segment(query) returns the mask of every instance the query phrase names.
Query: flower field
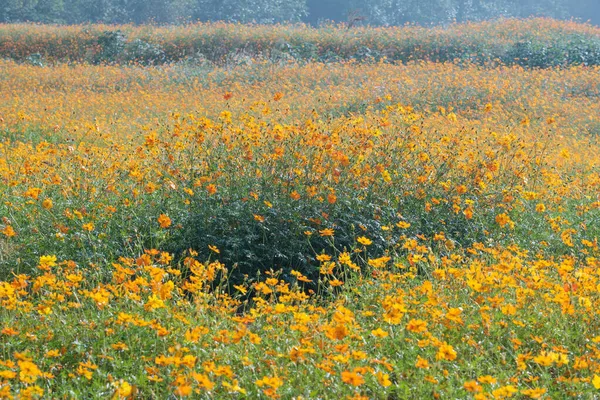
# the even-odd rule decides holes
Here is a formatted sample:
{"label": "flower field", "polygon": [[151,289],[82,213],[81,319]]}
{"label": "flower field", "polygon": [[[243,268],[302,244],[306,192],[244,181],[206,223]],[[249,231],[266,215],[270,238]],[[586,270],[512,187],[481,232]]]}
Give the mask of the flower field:
{"label": "flower field", "polygon": [[[600,67],[576,62],[542,70],[521,62],[482,63],[472,59],[437,63],[427,56],[403,63],[343,56],[344,60],[276,59],[248,54],[223,63],[185,61],[152,66],[101,62],[95,65],[77,57],[56,56],[51,66],[24,61],[38,43],[51,43],[60,34],[76,40],[82,28],[0,26],[23,56],[0,60],[0,316],[0,398],[376,398],[596,398],[600,390]],[[480,29],[523,35],[537,27],[568,29],[572,35],[599,35],[588,25],[535,20],[465,26],[471,36]],[[163,48],[210,26],[157,31]],[[242,41],[261,29],[215,24],[217,35]],[[306,30],[301,34],[323,44],[344,31]],[[392,37],[406,28],[372,30]],[[133,36],[155,28],[124,27]],[[84,46],[74,50],[93,56]]]}

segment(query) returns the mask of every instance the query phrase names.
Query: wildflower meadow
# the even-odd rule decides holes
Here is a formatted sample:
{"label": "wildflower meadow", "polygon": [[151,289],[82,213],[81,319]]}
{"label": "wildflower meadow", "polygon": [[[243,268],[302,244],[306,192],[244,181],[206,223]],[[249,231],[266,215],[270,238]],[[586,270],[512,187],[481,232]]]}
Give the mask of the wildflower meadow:
{"label": "wildflower meadow", "polygon": [[539,399],[600,398],[600,28],[573,22],[532,19],[459,24],[446,28],[363,28],[283,26],[269,27],[217,23],[173,27],[0,25],[0,399],[58,398],[167,399],[192,398],[375,399]]}

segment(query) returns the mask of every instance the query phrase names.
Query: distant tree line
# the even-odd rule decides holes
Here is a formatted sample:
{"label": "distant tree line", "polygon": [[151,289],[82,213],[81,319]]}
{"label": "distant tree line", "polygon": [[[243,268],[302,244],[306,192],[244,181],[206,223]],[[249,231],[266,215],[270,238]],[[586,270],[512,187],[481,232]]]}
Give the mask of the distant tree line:
{"label": "distant tree line", "polygon": [[600,24],[600,1],[596,0],[0,0],[0,22],[31,22],[72,24],[87,23],[103,23],[116,24],[127,23],[142,24],[146,23],[169,24],[197,21],[216,21],[268,23],[305,22],[315,25],[328,21],[382,25],[399,25],[410,23],[428,25],[506,17],[545,16],[562,19],[574,17]]}

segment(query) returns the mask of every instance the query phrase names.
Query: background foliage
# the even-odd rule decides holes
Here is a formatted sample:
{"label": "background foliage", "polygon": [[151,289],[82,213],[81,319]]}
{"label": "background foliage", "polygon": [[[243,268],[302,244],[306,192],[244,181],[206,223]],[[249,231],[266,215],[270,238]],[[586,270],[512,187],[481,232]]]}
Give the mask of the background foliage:
{"label": "background foliage", "polygon": [[518,17],[541,16],[566,19],[573,17],[600,22],[600,4],[595,0],[446,0],[373,0],[369,1],[361,0],[218,0],[8,0],[0,0],[0,22],[30,22],[75,24],[91,22],[116,23],[153,23],[166,24],[194,21],[216,21],[269,23],[292,22],[305,22],[316,24],[326,21],[365,23],[372,25],[399,25],[407,23],[428,24],[446,24],[456,21],[460,22],[503,17]]}
{"label": "background foliage", "polygon": [[19,24],[0,24],[0,57],[41,66],[59,62],[103,64],[156,65],[177,63],[190,64],[215,64],[221,66],[264,62],[286,63],[290,61],[331,63],[340,61],[363,62],[405,63],[418,60],[486,65],[517,65],[540,68],[575,65],[600,65],[600,29],[593,25],[542,18],[475,22],[430,28],[412,25],[395,27],[356,27],[348,30],[342,25],[327,25],[316,28],[303,25],[254,25],[217,22],[155,27],[127,25],[116,26],[101,24],[71,26]]}

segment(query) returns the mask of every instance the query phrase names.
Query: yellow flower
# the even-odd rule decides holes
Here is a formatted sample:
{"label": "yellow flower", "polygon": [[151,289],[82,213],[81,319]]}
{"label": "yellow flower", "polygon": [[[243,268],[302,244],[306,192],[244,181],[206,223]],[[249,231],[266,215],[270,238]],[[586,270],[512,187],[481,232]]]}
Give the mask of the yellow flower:
{"label": "yellow flower", "polygon": [[362,236],[357,238],[357,242],[365,246],[368,246],[372,244],[372,241],[366,237]]}
{"label": "yellow flower", "polygon": [[133,394],[133,388],[127,381],[121,380],[116,384],[117,388],[115,393],[113,397],[115,399],[122,399],[127,398]]}
{"label": "yellow flower", "polygon": [[[14,379],[17,375],[17,373],[13,371],[7,370],[2,370],[4,371],[0,371],[0,379],[7,379],[5,380]],[[1,391],[0,393],[0,398],[2,398]]]}
{"label": "yellow flower", "polygon": [[18,364],[20,370],[19,374],[19,378],[22,382],[32,384],[42,375],[42,371],[37,367],[37,365],[30,361],[19,361]]}
{"label": "yellow flower", "polygon": [[46,357],[51,358],[59,357],[60,355],[60,351],[55,349],[51,349],[53,350],[48,350],[45,355]]}
{"label": "yellow flower", "polygon": [[593,385],[595,389],[599,389],[600,391],[600,376],[595,374],[592,380],[592,385]]}
{"label": "yellow flower", "polygon": [[331,260],[331,256],[326,254],[320,254],[316,256],[316,259],[321,262],[326,262]]}
{"label": "yellow flower", "polygon": [[512,397],[515,393],[518,393],[518,391],[515,387],[511,385],[507,385],[499,388],[493,391],[492,394],[493,394],[494,398],[499,399],[508,398]]}
{"label": "yellow flower", "polygon": [[542,351],[538,356],[537,356],[533,359],[536,363],[542,366],[548,367],[552,365],[553,364],[555,360],[554,353],[550,352],[550,353]]}
{"label": "yellow flower", "polygon": [[576,234],[576,230],[572,229],[565,229],[561,234],[561,239],[564,244],[570,247],[573,247],[574,245],[572,238],[572,234]]}
{"label": "yellow flower", "polygon": [[57,257],[53,255],[48,255],[44,256],[41,256],[38,264],[49,267],[53,267],[57,265]]}
{"label": "yellow flower", "polygon": [[379,338],[383,338],[388,336],[390,334],[380,328],[375,329],[377,330],[372,330],[371,333],[374,336]]}
{"label": "yellow flower", "polygon": [[403,221],[399,221],[401,222],[396,223],[396,226],[401,229],[406,229],[410,227],[411,225],[410,223]]}
{"label": "yellow flower", "polygon": [[147,311],[152,311],[159,308],[164,308],[165,306],[164,301],[160,299],[160,298],[153,294],[149,297],[147,302],[145,303],[144,308]]}
{"label": "yellow flower", "polygon": [[282,386],[284,381],[280,378],[276,376],[273,377],[265,376],[261,379],[256,381],[255,384],[260,387],[264,387],[267,386],[276,389]]}
{"label": "yellow flower", "polygon": [[391,386],[392,384],[391,380],[389,379],[389,375],[380,371],[376,373],[376,376],[378,381],[382,386],[387,387]]}
{"label": "yellow flower", "polygon": [[125,343],[119,342],[117,343],[111,345],[111,346],[114,350],[121,351],[125,351],[129,349],[127,345]]}
{"label": "yellow flower", "polygon": [[207,375],[198,373],[196,372],[192,372],[192,378],[197,382],[200,387],[207,391],[211,391],[214,387],[215,383],[211,381]]}
{"label": "yellow flower", "polygon": [[480,383],[485,384],[495,384],[497,381],[498,380],[489,375],[484,375],[486,376],[481,376],[477,379]]}

